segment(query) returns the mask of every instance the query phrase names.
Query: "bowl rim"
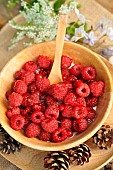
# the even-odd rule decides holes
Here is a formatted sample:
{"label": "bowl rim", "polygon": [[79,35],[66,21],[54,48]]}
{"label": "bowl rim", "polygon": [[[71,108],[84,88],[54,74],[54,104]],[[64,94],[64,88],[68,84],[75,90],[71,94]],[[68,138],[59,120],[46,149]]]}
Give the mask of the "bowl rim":
{"label": "bowl rim", "polygon": [[[112,106],[112,102],[109,102],[113,100],[113,95],[112,88],[113,90],[112,82],[112,78],[110,73],[109,70],[105,64],[99,56],[99,55],[87,48],[81,45],[76,43],[64,41],[64,45],[67,44],[67,45],[69,44],[80,48],[84,50],[89,53],[90,53],[96,57],[105,69],[107,73],[109,79],[110,85],[110,90],[109,95],[110,101],[109,99],[108,106],[106,112],[108,114],[104,114],[103,118],[102,119],[99,123],[90,133],[90,134],[85,135],[81,138],[76,141],[73,141],[69,143],[61,143],[63,142],[56,143],[42,141],[40,140],[42,144],[37,145],[39,144],[38,143],[36,144],[32,143],[32,145],[30,145],[30,141],[32,139],[34,138],[27,138],[25,141],[19,137],[18,136],[16,133],[12,133],[14,130],[9,127],[10,126],[5,123],[7,122],[3,122],[1,119],[0,122],[2,126],[10,136],[11,136],[16,140],[24,145],[25,145],[34,149],[42,150],[47,151],[56,151],[68,149],[78,145],[78,143],[80,144],[86,141],[93,136],[104,123],[108,116],[110,112]],[[38,46],[41,44],[55,43],[55,41],[47,41],[49,42],[44,42],[37,44],[35,44],[22,50],[19,52],[8,61],[5,65],[1,71],[0,76],[0,80],[2,76],[2,75],[9,65],[10,63],[10,61],[14,60],[19,54],[35,46],[37,47]],[[35,140],[39,141],[38,139]],[[47,144],[49,143],[49,145]]]}

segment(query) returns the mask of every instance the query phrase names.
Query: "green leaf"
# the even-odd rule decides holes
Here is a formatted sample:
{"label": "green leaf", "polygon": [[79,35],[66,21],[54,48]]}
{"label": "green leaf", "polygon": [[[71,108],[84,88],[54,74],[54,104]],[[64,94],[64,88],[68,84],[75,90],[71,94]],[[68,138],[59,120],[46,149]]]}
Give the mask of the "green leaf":
{"label": "green leaf", "polygon": [[62,4],[64,4],[66,0],[56,0],[53,6],[54,7],[54,11],[57,12],[58,12],[58,11]]}
{"label": "green leaf", "polygon": [[87,23],[85,23],[84,25],[84,29],[87,33],[88,28],[87,27]]}
{"label": "green leaf", "polygon": [[81,25],[76,22],[72,22],[71,21],[70,26],[75,28],[79,28]]}
{"label": "green leaf", "polygon": [[66,33],[70,35],[74,35],[75,31],[75,28],[67,27],[66,29]]}

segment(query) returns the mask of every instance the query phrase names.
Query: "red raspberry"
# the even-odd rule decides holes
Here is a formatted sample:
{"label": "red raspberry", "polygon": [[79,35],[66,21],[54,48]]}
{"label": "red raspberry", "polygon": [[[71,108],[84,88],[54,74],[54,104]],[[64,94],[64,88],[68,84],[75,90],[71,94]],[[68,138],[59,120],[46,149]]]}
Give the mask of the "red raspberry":
{"label": "red raspberry", "polygon": [[61,68],[67,68],[71,66],[72,62],[72,58],[67,56],[64,56],[63,54],[61,61]]}
{"label": "red raspberry", "polygon": [[25,116],[29,114],[28,113],[31,111],[31,107],[27,106],[26,108],[22,109],[21,110],[21,115]]}
{"label": "red raspberry", "polygon": [[13,92],[13,94],[12,92],[10,96],[9,94],[9,102],[10,106],[14,107],[19,106],[22,104],[23,97],[21,95],[17,93]]}
{"label": "red raspberry", "polygon": [[31,83],[35,80],[35,74],[34,73],[30,71],[27,71],[23,73],[21,77],[21,81],[22,79],[27,85]]}
{"label": "red raspberry", "polygon": [[61,127],[65,128],[66,129],[71,129],[72,127],[72,120],[67,118],[66,118],[62,120],[61,123]]}
{"label": "red raspberry", "polygon": [[6,115],[9,119],[14,115],[20,114],[20,110],[19,107],[15,107],[11,109],[9,109],[6,111]]}
{"label": "red raspberry", "polygon": [[88,126],[88,121],[85,119],[76,119],[78,120],[74,120],[73,123],[73,131],[75,131],[80,133],[86,130]]}
{"label": "red raspberry", "polygon": [[12,89],[11,89],[7,91],[5,95],[7,99],[7,101],[9,97],[13,91]]}
{"label": "red raspberry", "polygon": [[84,80],[94,80],[96,76],[96,72],[95,68],[94,68],[90,66],[87,66],[83,68],[82,72],[82,76]]}
{"label": "red raspberry", "polygon": [[73,135],[73,131],[69,129],[67,129],[67,137],[72,137]]}
{"label": "red raspberry", "polygon": [[22,69],[18,71],[14,74],[14,78],[17,79],[21,79],[23,73],[26,72],[24,69]]}
{"label": "red raspberry", "polygon": [[73,82],[77,79],[74,75],[69,75],[66,80],[66,81]]}
{"label": "red raspberry", "polygon": [[91,107],[87,107],[88,112],[87,117],[87,119],[93,120],[94,119],[96,115],[96,111]]}
{"label": "red raspberry", "polygon": [[39,74],[41,74],[43,78],[45,77],[49,77],[46,75],[48,74],[47,70],[45,70],[41,68],[39,72]]}
{"label": "red raspberry", "polygon": [[36,63],[32,61],[29,61],[25,63],[23,67],[24,69],[28,71],[35,72],[37,68],[37,67]]}
{"label": "red raspberry", "polygon": [[80,85],[78,85],[80,86],[76,88],[76,93],[81,97],[86,97],[90,94],[90,90],[89,86],[85,83],[84,83]]}
{"label": "red raspberry", "polygon": [[30,96],[30,94],[29,93],[25,93],[21,96],[23,97],[22,106],[28,106],[28,99]]}
{"label": "red raspberry", "polygon": [[88,113],[87,108],[82,106],[77,107],[79,106],[77,106],[73,108],[73,117],[77,119],[81,119],[86,117]]}
{"label": "red raspberry", "polygon": [[44,114],[42,112],[38,111],[34,111],[31,115],[31,118],[32,122],[37,123],[35,124],[40,124],[42,120],[46,119],[45,118]]}
{"label": "red raspberry", "polygon": [[85,83],[81,80],[79,79],[78,79],[74,81],[73,84],[75,88],[76,88],[82,85],[83,84]]}
{"label": "red raspberry", "polygon": [[63,100],[63,99],[67,93],[67,89],[68,90],[66,85],[64,84],[66,83],[61,83],[61,82],[57,84],[53,84],[55,85],[51,87],[53,88],[52,93],[53,97],[58,100]]}
{"label": "red raspberry", "polygon": [[83,69],[83,65],[81,64],[76,64],[72,66],[70,70],[70,74],[77,76],[76,77],[80,76]]}
{"label": "red raspberry", "polygon": [[11,118],[10,122],[10,126],[15,130],[21,130],[23,128],[25,121],[24,117],[22,115],[18,114],[17,115],[13,115]]}
{"label": "red raspberry", "polygon": [[50,85],[50,83],[49,79],[45,78],[37,78],[36,81],[36,85],[39,91],[42,92],[46,91],[49,87]]}
{"label": "red raspberry", "polygon": [[55,131],[57,128],[58,130],[58,121],[54,118],[50,118],[52,119],[44,119],[41,123],[41,125],[44,131],[45,130],[47,132],[51,133]]}
{"label": "red raspberry", "polygon": [[20,94],[26,93],[27,91],[27,86],[24,81],[20,80],[16,80],[14,83],[13,87],[14,91]]}
{"label": "red raspberry", "polygon": [[39,78],[43,78],[42,74],[36,74],[35,79]]}
{"label": "red raspberry", "polygon": [[67,130],[65,128],[61,127],[57,129],[53,132],[52,137],[53,135],[53,141],[56,142],[60,142],[64,141],[67,137]]}
{"label": "red raspberry", "polygon": [[53,118],[57,119],[59,116],[59,112],[58,107],[54,105],[49,105],[51,106],[48,106],[45,112],[45,117],[48,118]]}
{"label": "red raspberry", "polygon": [[74,93],[71,92],[67,94],[64,99],[64,103],[67,105],[75,106],[76,104],[76,95],[75,97]]}
{"label": "red raspberry", "polygon": [[51,105],[57,105],[57,103],[55,99],[51,96],[47,96],[46,99],[46,103],[48,106]]}
{"label": "red raspberry", "polygon": [[67,69],[63,69],[61,70],[62,76],[63,81],[65,81],[69,75],[69,70]]}
{"label": "red raspberry", "polygon": [[67,86],[68,90],[68,91],[72,90],[73,86],[72,85],[69,81],[65,81],[65,85]]}
{"label": "red raspberry", "polygon": [[31,106],[35,104],[38,104],[40,102],[39,99],[39,92],[37,91],[33,93],[28,97],[28,104]]}
{"label": "red raspberry", "polygon": [[64,104],[61,104],[57,107],[59,107],[59,111],[63,112],[62,111],[64,110],[65,106]]}
{"label": "red raspberry", "polygon": [[39,140],[46,141],[51,141],[51,133],[45,132],[47,131],[42,131],[39,138],[41,139]]}
{"label": "red raspberry", "polygon": [[68,105],[65,105],[65,107],[62,113],[62,116],[65,117],[69,118],[72,117],[72,111],[73,113],[72,106]]}
{"label": "red raspberry", "polygon": [[25,122],[23,127],[24,131],[31,122],[31,117],[29,115],[25,115],[27,116],[24,116]]}
{"label": "red raspberry", "polygon": [[77,97],[76,102],[76,106],[86,106],[86,102],[84,98],[82,97]]}
{"label": "red raspberry", "polygon": [[93,107],[97,106],[98,100],[98,98],[96,97],[90,96],[86,98],[86,102],[87,106]]}
{"label": "red raspberry", "polygon": [[37,89],[35,83],[34,82],[32,83],[28,86],[28,92],[30,93],[34,93]]}
{"label": "red raspberry", "polygon": [[38,57],[38,61],[37,61],[39,66],[42,68],[48,68],[50,65],[50,58],[46,56],[40,55]]}
{"label": "red raspberry", "polygon": [[42,102],[41,105],[41,111],[44,112],[45,112],[47,106],[46,106],[44,102]]}
{"label": "red raspberry", "polygon": [[92,81],[94,82],[90,82],[89,85],[90,91],[92,92],[93,96],[98,97],[102,95],[104,91],[104,82],[100,81]]}
{"label": "red raspberry", "polygon": [[26,135],[26,136],[30,138],[35,137],[39,135],[40,135],[41,131],[41,126],[34,123],[32,123],[28,125],[25,131]]}
{"label": "red raspberry", "polygon": [[41,109],[41,103],[37,103],[39,104],[34,104],[32,105],[32,109],[35,111],[36,110],[40,111]]}

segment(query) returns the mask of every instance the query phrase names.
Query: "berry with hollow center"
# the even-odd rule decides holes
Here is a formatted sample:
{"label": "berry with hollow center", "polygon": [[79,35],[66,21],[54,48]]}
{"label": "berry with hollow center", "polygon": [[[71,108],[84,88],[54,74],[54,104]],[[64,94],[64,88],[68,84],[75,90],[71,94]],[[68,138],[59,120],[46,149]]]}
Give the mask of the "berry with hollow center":
{"label": "berry with hollow center", "polygon": [[16,93],[23,94],[27,92],[27,86],[25,82],[21,80],[16,80],[14,83],[13,88]]}
{"label": "berry with hollow center", "polygon": [[10,109],[9,108],[6,112],[6,115],[9,119],[14,115],[20,114],[20,108],[19,107],[15,107]]}
{"label": "berry with hollow center", "polygon": [[96,76],[96,72],[95,68],[94,68],[90,66],[87,66],[83,68],[82,73],[82,78],[85,80],[94,80]]}
{"label": "berry with hollow center", "polygon": [[71,92],[67,94],[64,99],[64,103],[67,105],[75,106],[76,104],[76,95],[75,97],[74,93]]}
{"label": "berry with hollow center", "polygon": [[65,140],[68,136],[67,135],[67,130],[65,128],[61,127],[57,129],[53,132],[52,137],[53,137],[53,141],[57,143],[57,142],[61,142]]}
{"label": "berry with hollow center", "polygon": [[44,121],[45,117],[43,113],[39,111],[35,111],[31,114],[31,118],[32,122],[37,123],[35,124],[40,124],[42,121],[43,119]]}
{"label": "berry with hollow center", "polygon": [[73,121],[73,131],[81,133],[82,132],[86,130],[88,126],[88,122],[85,118],[83,119],[78,119]]}
{"label": "berry with hollow center", "polygon": [[37,124],[33,123],[30,123],[25,130],[25,132],[26,136],[30,138],[35,137],[39,135],[40,135],[41,131],[41,126]]}
{"label": "berry with hollow center", "polygon": [[27,71],[35,72],[37,68],[37,66],[35,62],[33,61],[29,61],[24,64],[23,68]]}
{"label": "berry with hollow center", "polygon": [[58,121],[54,118],[47,119],[49,118],[45,119],[41,122],[41,125],[44,131],[45,130],[47,132],[51,133],[55,131],[57,128],[58,130]]}
{"label": "berry with hollow center", "polygon": [[90,92],[90,90],[89,86],[85,83],[84,83],[80,85],[76,88],[76,93],[81,97],[85,97],[89,96]]}
{"label": "berry with hollow center", "polygon": [[39,55],[37,60],[39,67],[44,68],[48,68],[50,65],[50,58],[46,56],[40,55]]}
{"label": "berry with hollow center", "polygon": [[102,95],[104,91],[104,82],[100,81],[92,81],[94,82],[90,82],[89,85],[90,90],[93,95],[93,96],[98,97]]}
{"label": "berry with hollow center", "polygon": [[70,71],[70,75],[71,74],[77,77],[80,76],[83,69],[83,65],[81,64],[75,64],[75,65],[71,67]]}
{"label": "berry with hollow center", "polygon": [[48,118],[53,118],[57,119],[59,116],[59,110],[57,106],[55,105],[51,105],[49,106],[48,106],[45,112],[45,117]]}
{"label": "berry with hollow center", "polygon": [[10,126],[15,130],[21,130],[23,128],[25,121],[24,117],[22,115],[18,114],[17,115],[13,115],[11,118],[10,122]]}
{"label": "berry with hollow center", "polygon": [[19,106],[22,104],[23,97],[19,94],[14,92],[13,93],[12,92],[10,96],[9,94],[9,98],[8,98],[10,106],[14,107]]}
{"label": "berry with hollow center", "polygon": [[39,91],[42,92],[46,91],[49,87],[50,85],[50,83],[49,79],[45,78],[37,78],[36,81],[36,85]]}
{"label": "berry with hollow center", "polygon": [[86,117],[88,113],[87,108],[82,106],[77,107],[79,106],[77,106],[73,108],[73,117],[77,119],[81,119]]}

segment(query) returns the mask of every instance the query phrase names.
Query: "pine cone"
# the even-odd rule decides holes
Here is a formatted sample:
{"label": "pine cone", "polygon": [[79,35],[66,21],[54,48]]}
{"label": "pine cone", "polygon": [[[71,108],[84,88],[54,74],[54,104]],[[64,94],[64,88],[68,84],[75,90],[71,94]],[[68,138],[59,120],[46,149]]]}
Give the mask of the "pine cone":
{"label": "pine cone", "polygon": [[70,163],[74,163],[76,165],[83,165],[86,161],[86,163],[89,162],[89,158],[91,157],[91,153],[89,147],[85,144],[80,144],[79,146],[75,147],[72,148],[67,151],[69,156],[70,162]]}
{"label": "pine cone", "polygon": [[51,152],[48,154],[47,155],[44,159],[44,167],[48,170],[68,170],[69,166],[69,158],[65,151],[59,151],[57,152]]}
{"label": "pine cone", "polygon": [[113,129],[109,127],[111,126],[108,125],[103,125],[97,132],[93,137],[93,142],[101,149],[109,149],[113,143]]}
{"label": "pine cone", "polygon": [[20,151],[22,144],[21,144],[14,139],[3,129],[1,125],[0,126],[0,151],[2,151],[2,153],[7,153],[8,154],[13,153],[17,151]]}

